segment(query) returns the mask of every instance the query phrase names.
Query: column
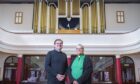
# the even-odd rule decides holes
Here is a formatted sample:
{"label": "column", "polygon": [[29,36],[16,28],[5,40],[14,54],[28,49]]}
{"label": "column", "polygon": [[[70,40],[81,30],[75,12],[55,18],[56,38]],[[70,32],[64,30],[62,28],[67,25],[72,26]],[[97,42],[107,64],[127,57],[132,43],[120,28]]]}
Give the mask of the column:
{"label": "column", "polygon": [[100,4],[99,0],[96,1],[97,7],[97,27],[98,33],[101,33],[100,29],[101,31],[100,23],[101,25],[100,20],[100,6],[99,2]]}
{"label": "column", "polygon": [[23,64],[23,60],[22,55],[18,55],[18,62],[16,74],[16,84],[21,84],[20,81],[21,83],[21,78],[23,71],[22,73]]}
{"label": "column", "polygon": [[71,56],[67,56],[68,66],[70,65],[71,61]]}
{"label": "column", "polygon": [[116,55],[116,76],[118,84],[122,84],[122,79],[121,72],[121,68],[120,55]]}
{"label": "column", "polygon": [[40,27],[41,21],[41,12],[42,4],[42,0],[39,0],[39,9],[38,13],[39,11],[38,16],[38,33],[40,33],[41,27],[40,29],[41,25]]}
{"label": "column", "polygon": [[[68,66],[70,65],[71,61],[71,56],[69,56],[71,55],[67,56],[67,60]],[[67,84],[70,84],[70,81],[68,75],[66,79]]]}

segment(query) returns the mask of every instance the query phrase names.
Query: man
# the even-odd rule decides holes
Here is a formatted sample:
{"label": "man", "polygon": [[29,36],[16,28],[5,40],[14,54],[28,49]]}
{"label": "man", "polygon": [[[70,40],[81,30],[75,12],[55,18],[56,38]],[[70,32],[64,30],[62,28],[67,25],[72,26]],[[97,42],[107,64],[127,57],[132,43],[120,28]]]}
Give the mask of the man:
{"label": "man", "polygon": [[70,84],[92,84],[92,78],[91,78],[93,66],[92,65],[92,61],[89,57],[84,54],[84,46],[80,44],[76,47],[76,51],[77,55],[75,58],[72,58],[72,61],[69,67],[68,73],[69,71]]}
{"label": "man", "polygon": [[45,69],[47,73],[47,77],[48,79],[47,84],[65,84],[65,79],[66,75],[64,74],[66,74],[67,64],[67,58],[66,54],[61,51],[63,47],[63,41],[60,39],[56,39],[54,42],[54,50],[48,52],[47,56],[46,54],[45,63]]}

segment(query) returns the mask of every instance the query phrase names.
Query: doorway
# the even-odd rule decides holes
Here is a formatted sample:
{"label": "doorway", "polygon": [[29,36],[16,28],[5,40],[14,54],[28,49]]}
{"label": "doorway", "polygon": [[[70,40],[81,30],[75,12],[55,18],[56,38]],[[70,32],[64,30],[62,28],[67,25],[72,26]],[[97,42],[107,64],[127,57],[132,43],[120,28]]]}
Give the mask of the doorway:
{"label": "doorway", "polygon": [[124,56],[126,57],[122,57],[121,60],[122,76],[122,80],[123,84],[135,84],[135,71],[134,62],[130,57]]}
{"label": "doorway", "polygon": [[12,56],[8,57],[5,61],[4,65],[4,69],[3,80],[4,84],[16,84],[16,76],[17,66],[18,58],[15,56]]}

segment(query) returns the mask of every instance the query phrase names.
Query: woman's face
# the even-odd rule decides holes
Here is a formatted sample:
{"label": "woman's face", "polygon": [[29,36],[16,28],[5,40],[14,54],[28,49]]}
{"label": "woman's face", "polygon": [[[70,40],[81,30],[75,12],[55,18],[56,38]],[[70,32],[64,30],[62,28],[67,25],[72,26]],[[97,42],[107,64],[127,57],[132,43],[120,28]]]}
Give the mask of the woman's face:
{"label": "woman's face", "polygon": [[76,51],[78,55],[83,54],[84,54],[84,49],[82,48],[76,48]]}

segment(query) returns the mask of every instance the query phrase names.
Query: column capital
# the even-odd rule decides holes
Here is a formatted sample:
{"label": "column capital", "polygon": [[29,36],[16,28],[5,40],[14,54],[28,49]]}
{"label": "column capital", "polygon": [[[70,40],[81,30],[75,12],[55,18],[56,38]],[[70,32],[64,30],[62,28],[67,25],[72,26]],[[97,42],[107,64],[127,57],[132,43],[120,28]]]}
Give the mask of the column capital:
{"label": "column capital", "polygon": [[117,53],[116,58],[120,58],[120,54],[118,54]]}
{"label": "column capital", "polygon": [[71,58],[71,55],[67,55],[67,58]]}
{"label": "column capital", "polygon": [[18,54],[17,56],[18,58],[22,58],[24,56],[22,54]]}

